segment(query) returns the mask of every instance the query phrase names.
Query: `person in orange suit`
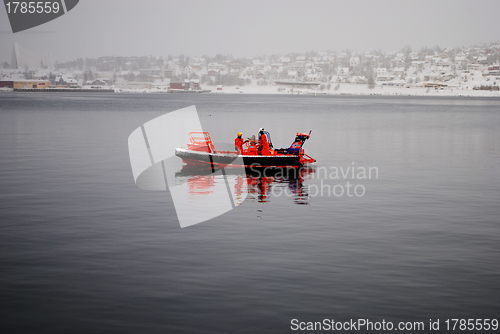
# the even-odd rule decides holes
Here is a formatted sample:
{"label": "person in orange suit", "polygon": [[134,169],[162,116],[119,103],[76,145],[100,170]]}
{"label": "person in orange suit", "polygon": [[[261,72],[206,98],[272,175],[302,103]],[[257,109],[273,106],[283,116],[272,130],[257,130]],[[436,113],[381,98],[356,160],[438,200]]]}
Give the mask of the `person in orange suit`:
{"label": "person in orange suit", "polygon": [[241,154],[243,151],[243,147],[244,143],[248,141],[249,140],[244,140],[242,137],[242,133],[240,132],[238,132],[237,137],[235,140],[235,149]]}
{"label": "person in orange suit", "polygon": [[262,155],[270,155],[270,151],[269,142],[267,136],[264,132],[264,130],[262,127],[259,131],[259,154]]}

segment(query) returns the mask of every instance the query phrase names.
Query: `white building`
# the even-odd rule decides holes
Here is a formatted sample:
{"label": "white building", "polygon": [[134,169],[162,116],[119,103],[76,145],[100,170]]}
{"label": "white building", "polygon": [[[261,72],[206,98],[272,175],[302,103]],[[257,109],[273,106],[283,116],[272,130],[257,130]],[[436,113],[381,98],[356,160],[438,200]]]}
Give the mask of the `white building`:
{"label": "white building", "polygon": [[395,57],[394,58],[395,61],[403,62],[405,61],[405,57],[404,53],[397,53]]}
{"label": "white building", "polygon": [[356,56],[354,56],[350,58],[349,62],[349,66],[352,67],[358,66],[360,63],[360,58]]}

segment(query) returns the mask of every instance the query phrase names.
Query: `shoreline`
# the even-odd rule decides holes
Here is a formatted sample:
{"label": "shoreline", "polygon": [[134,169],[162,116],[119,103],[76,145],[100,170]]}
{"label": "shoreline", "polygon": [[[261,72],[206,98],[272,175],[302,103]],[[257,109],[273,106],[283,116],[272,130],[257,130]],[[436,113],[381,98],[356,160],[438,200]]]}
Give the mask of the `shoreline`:
{"label": "shoreline", "polygon": [[[177,93],[184,94],[188,93],[209,94],[264,95],[302,95],[325,96],[397,96],[420,97],[483,97],[500,98],[500,91],[480,90],[449,88],[443,89],[427,88],[378,86],[371,89],[367,88],[366,85],[346,84],[342,84],[339,88],[327,90],[299,89],[293,89],[285,88],[280,90],[278,86],[259,86],[225,87],[221,90],[215,90],[205,89],[201,91],[190,91],[174,92],[162,89],[146,88],[122,89],[114,88],[99,90],[90,90],[75,89],[74,92],[83,93],[96,93],[113,92],[118,94],[123,93],[148,94],[156,94],[160,93],[173,94]],[[33,93],[40,93],[59,92],[70,93],[74,91],[69,89],[63,90],[46,90],[42,89],[38,90],[20,91],[8,88],[0,88],[0,92]]]}
{"label": "shoreline", "polygon": [[341,96],[419,96],[423,97],[430,96],[455,97],[500,97],[500,91],[478,90],[451,88],[441,89],[413,87],[408,88],[404,87],[378,86],[374,88],[370,89],[365,85],[349,84],[341,84],[338,89],[322,90],[304,89],[286,89],[278,92],[278,86],[267,86],[263,87],[255,86],[244,86],[237,89],[230,87],[224,87],[222,91],[210,92],[213,94],[265,94],[288,95],[314,95],[318,96],[322,95]]}

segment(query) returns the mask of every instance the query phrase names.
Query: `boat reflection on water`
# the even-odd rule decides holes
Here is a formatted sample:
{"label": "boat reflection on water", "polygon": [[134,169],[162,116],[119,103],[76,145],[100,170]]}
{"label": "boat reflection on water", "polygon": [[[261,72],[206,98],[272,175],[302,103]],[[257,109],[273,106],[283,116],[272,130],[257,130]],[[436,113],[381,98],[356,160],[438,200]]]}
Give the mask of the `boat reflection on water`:
{"label": "boat reflection on water", "polygon": [[[235,190],[236,193],[243,191],[247,191],[248,195],[257,199],[261,203],[269,202],[272,197],[281,196],[285,196],[293,199],[296,204],[308,204],[309,200],[308,190],[306,185],[304,185],[304,181],[314,173],[314,169],[310,167],[303,167],[299,168],[290,168],[284,169],[280,168],[276,169],[266,170],[262,173],[259,171],[254,171],[244,176],[239,176],[241,182],[237,184],[241,187]],[[246,185],[244,184],[246,180]]]}
{"label": "boat reflection on water", "polygon": [[262,169],[246,168],[244,175],[238,174],[231,174],[231,169],[225,169],[224,176],[213,174],[211,169],[202,169],[185,166],[175,174],[177,183],[187,182],[189,194],[190,198],[194,199],[211,194],[218,183],[226,183],[233,195],[235,201],[237,205],[241,204],[246,197],[256,200],[260,203],[265,203],[270,202],[272,197],[284,197],[291,198],[295,204],[304,205],[309,204],[308,186],[303,182],[312,176],[316,170],[312,167],[282,168],[268,168]]}

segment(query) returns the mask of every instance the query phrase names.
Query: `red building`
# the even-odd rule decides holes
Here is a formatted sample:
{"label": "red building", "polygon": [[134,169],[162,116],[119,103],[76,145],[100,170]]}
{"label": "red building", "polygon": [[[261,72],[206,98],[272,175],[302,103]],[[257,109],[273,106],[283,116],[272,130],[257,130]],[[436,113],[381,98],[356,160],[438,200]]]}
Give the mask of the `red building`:
{"label": "red building", "polygon": [[213,69],[209,70],[208,71],[208,76],[214,77],[218,75],[219,73],[219,71],[215,70],[211,70]]}
{"label": "red building", "polygon": [[170,83],[170,89],[179,90],[190,90],[188,89],[195,90],[200,90],[200,83],[199,79],[190,79],[192,80],[186,79],[184,83]]}
{"label": "red building", "polygon": [[0,81],[0,88],[13,88],[14,84],[14,82],[12,81]]}
{"label": "red building", "polygon": [[186,87],[185,83],[170,83],[170,89],[178,89],[183,90],[188,88],[190,87]]}

